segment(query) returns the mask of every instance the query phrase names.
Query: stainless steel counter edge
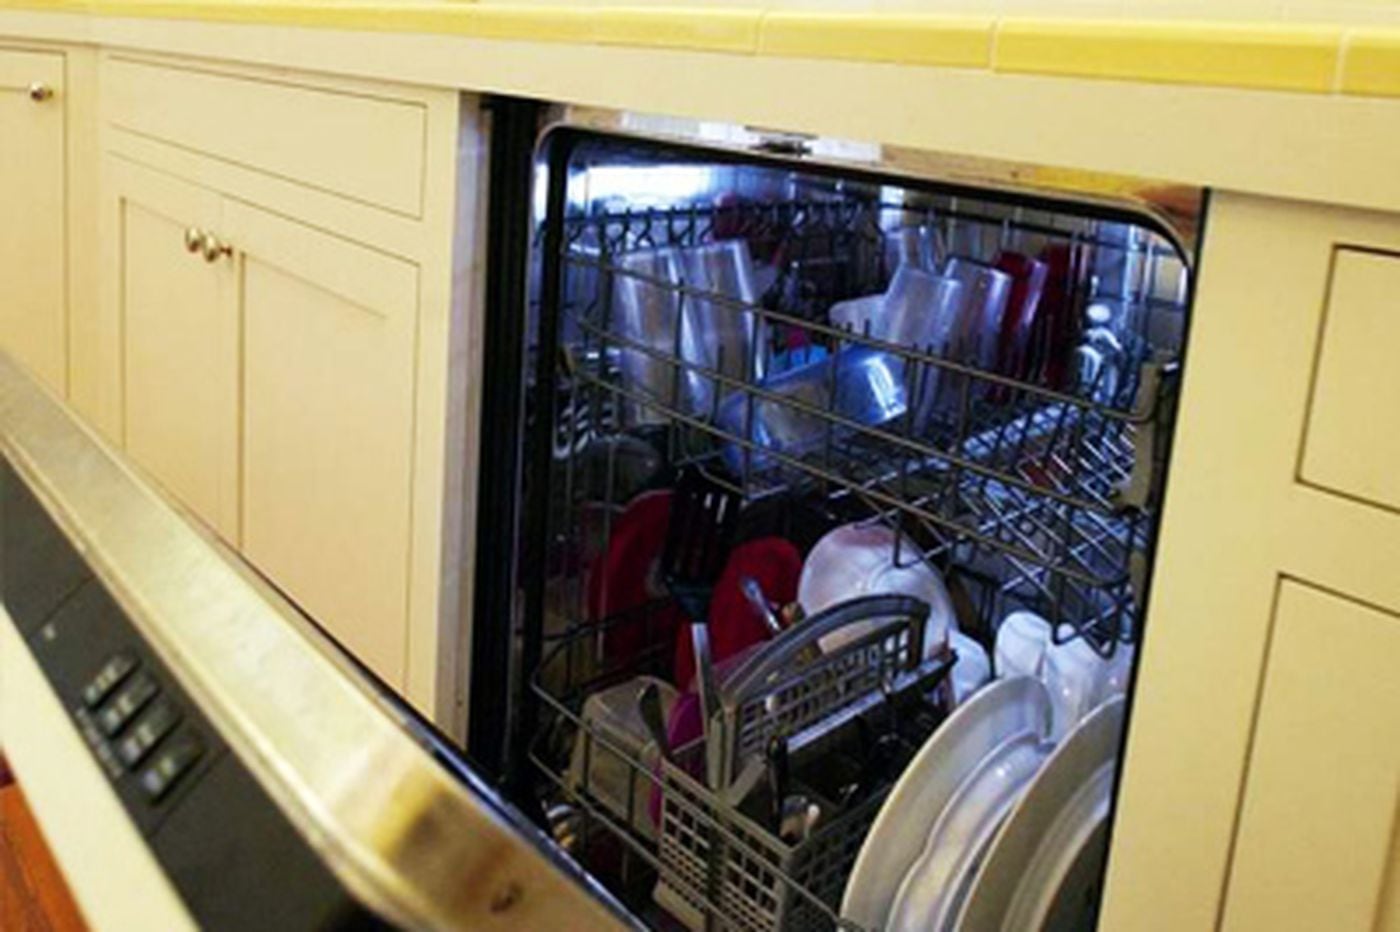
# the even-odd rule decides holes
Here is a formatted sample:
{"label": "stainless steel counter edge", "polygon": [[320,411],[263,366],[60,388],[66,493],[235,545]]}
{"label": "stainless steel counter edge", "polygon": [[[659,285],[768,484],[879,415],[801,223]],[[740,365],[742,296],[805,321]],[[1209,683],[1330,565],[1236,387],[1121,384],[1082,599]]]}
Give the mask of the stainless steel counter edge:
{"label": "stainless steel counter edge", "polygon": [[442,767],[311,625],[284,599],[168,504],[58,402],[0,353],[0,448],[131,616],[132,621],[194,696],[231,746],[345,886],[371,908],[396,924],[416,928],[617,928],[627,921],[600,890],[557,863],[531,825],[479,788],[469,788]]}

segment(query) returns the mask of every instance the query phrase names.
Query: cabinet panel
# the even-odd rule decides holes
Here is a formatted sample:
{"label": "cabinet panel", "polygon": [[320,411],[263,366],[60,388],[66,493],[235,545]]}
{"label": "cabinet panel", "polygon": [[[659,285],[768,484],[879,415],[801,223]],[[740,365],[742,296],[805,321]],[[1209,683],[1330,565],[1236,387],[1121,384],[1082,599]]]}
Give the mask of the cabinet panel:
{"label": "cabinet panel", "polygon": [[1226,903],[1225,930],[1400,929],[1400,918],[1389,905],[1400,868],[1395,852],[1400,781],[1400,618],[1289,580],[1281,584]]}
{"label": "cabinet panel", "polygon": [[228,228],[243,253],[243,311],[245,323],[243,552],[345,646],[389,683],[402,689],[406,672],[411,483],[413,465],[415,336],[419,275],[415,265],[230,201],[225,211]]}
{"label": "cabinet panel", "polygon": [[1395,366],[1394,349],[1400,342],[1400,256],[1345,248],[1336,250],[1301,467],[1303,480],[1400,511],[1400,431],[1386,429],[1400,409],[1400,367]]}
{"label": "cabinet panel", "polygon": [[[0,345],[59,395],[66,393],[67,337],[65,270],[65,194],[64,57],[60,54],[0,49],[0,279],[4,293],[0,305]],[[35,100],[28,91],[31,84],[43,85],[52,94],[46,99]]]}
{"label": "cabinet panel", "polygon": [[141,135],[205,154],[226,163],[246,167],[411,216],[420,216],[423,206],[424,146],[427,118],[424,102],[350,89],[312,86],[223,72],[207,65],[171,66],[113,56],[105,61],[103,76],[103,110],[106,122]]}
{"label": "cabinet panel", "polygon": [[226,256],[211,262],[185,248],[186,229],[218,230],[218,198],[206,191],[132,166],[120,166],[114,173],[121,253],[124,397],[124,444],[129,455],[169,491],[231,542],[238,542],[237,476],[239,331],[232,260]]}

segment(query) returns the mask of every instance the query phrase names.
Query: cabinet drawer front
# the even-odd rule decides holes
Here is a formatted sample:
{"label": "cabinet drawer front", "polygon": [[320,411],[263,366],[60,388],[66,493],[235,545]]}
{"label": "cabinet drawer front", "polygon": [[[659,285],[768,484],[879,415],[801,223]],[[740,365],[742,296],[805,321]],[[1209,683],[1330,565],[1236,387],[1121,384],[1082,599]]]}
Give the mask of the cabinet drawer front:
{"label": "cabinet drawer front", "polygon": [[1397,929],[1396,897],[1400,896],[1400,853],[1396,853],[1400,797],[1400,617],[1287,579],[1280,584],[1274,626],[1226,902],[1224,929]]}
{"label": "cabinet drawer front", "polygon": [[418,271],[412,264],[230,201],[225,210],[227,229],[243,254],[244,367],[243,544],[244,553],[349,650],[392,686],[403,689],[406,676]]}
{"label": "cabinet drawer front", "polygon": [[106,121],[127,131],[413,217],[421,216],[427,112],[424,102],[267,80],[191,67],[167,66],[112,56],[104,62],[102,104]]}
{"label": "cabinet drawer front", "polygon": [[1400,345],[1400,255],[1341,248],[1336,249],[1301,466],[1301,479],[1321,487],[1400,511],[1400,431],[1395,430],[1400,404],[1400,367],[1394,363],[1395,348]]}

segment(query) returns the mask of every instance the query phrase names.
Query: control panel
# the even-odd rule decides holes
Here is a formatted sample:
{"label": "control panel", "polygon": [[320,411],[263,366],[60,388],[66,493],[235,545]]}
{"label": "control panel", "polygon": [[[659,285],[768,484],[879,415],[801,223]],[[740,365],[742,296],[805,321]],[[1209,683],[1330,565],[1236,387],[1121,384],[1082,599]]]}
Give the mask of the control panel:
{"label": "control panel", "polygon": [[160,826],[169,807],[227,752],[215,732],[149,648],[140,639],[113,598],[96,579],[88,579],[28,637],[30,648],[49,682],[68,709],[77,728],[142,834],[151,834]]}
{"label": "control panel", "polygon": [[43,675],[90,750],[97,770],[107,781],[198,925],[206,929],[308,930],[383,927],[383,923],[362,907],[322,862],[234,752],[8,462],[0,458],[0,598]]}

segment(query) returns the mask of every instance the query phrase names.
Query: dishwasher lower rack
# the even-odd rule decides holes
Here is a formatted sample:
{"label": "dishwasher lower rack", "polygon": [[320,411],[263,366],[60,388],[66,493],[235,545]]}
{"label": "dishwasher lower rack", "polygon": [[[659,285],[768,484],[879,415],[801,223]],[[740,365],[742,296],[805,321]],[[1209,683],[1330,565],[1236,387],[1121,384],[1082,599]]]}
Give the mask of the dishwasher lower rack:
{"label": "dishwasher lower rack", "polygon": [[[588,867],[601,873],[641,914],[658,907],[667,915],[657,926],[678,922],[689,929],[792,930],[855,928],[838,917],[839,901],[859,850],[899,771],[896,766],[849,799],[841,799],[837,786],[867,766],[864,750],[874,720],[898,748],[897,761],[908,761],[947,711],[942,683],[957,657],[951,652],[932,660],[907,661],[909,637],[896,631],[873,632],[825,655],[797,682],[791,679],[754,698],[756,706],[778,706],[785,686],[804,689],[811,716],[786,719],[792,730],[794,794],[816,805],[821,816],[800,839],[779,837],[770,818],[773,796],[754,765],[722,792],[704,784],[705,740],[693,740],[663,758],[653,742],[642,744],[588,715],[586,698],[665,671],[671,655],[664,647],[671,622],[665,602],[652,604],[555,637],[530,685],[541,704],[543,725],[530,757],[542,780],[554,835]],[[659,638],[623,661],[605,660],[607,636],[629,628]],[[811,682],[823,682],[841,701],[814,701]]]}

